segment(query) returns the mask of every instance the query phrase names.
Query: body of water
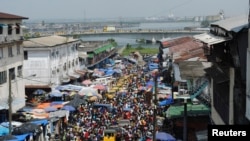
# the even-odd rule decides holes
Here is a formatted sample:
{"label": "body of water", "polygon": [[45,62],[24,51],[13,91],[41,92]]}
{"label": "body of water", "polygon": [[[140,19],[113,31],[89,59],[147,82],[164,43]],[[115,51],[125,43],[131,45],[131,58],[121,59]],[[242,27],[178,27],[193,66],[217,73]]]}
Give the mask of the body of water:
{"label": "body of water", "polygon": [[[109,39],[112,38],[117,42],[119,47],[122,47],[128,44],[132,45],[134,47],[142,46],[145,47],[159,47],[159,44],[149,44],[139,43],[135,41],[138,39],[151,39],[156,38],[154,39],[159,40],[164,38],[168,38],[170,37],[166,37],[164,34],[160,35],[159,34],[155,35],[150,35],[144,34],[146,35],[140,35],[140,37],[135,37],[138,35],[132,35],[132,34],[130,35],[107,35],[94,35],[81,37],[82,40],[85,41],[104,41]],[[156,29],[173,30],[184,29],[184,27],[197,27],[201,24],[198,22],[163,22],[159,23],[142,23],[138,26],[134,27],[124,28],[123,29],[146,29]]]}

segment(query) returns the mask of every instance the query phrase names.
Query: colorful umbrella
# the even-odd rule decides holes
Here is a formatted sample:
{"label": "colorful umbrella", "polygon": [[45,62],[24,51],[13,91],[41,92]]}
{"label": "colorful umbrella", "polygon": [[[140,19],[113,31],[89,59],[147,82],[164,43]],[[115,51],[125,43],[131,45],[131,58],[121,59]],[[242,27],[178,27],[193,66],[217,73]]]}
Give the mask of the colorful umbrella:
{"label": "colorful umbrella", "polygon": [[97,101],[98,97],[97,99],[97,96],[93,96],[89,98],[89,101],[92,102]]}
{"label": "colorful umbrella", "polygon": [[43,109],[47,112],[53,112],[58,110],[56,107],[50,106]]}
{"label": "colorful umbrella", "polygon": [[66,105],[61,108],[64,110],[71,111],[75,111],[76,110],[75,107],[74,107],[70,105]]}
{"label": "colorful umbrella", "polygon": [[81,83],[84,85],[88,85],[92,84],[92,81],[88,79],[86,80],[85,80]]}
{"label": "colorful umbrella", "polygon": [[168,133],[164,132],[157,132],[156,135],[156,139],[159,140],[173,141],[177,141],[176,140],[173,136]]}
{"label": "colorful umbrella", "polygon": [[98,84],[93,87],[93,88],[101,90],[106,90],[106,87],[105,86],[101,84]]}
{"label": "colorful umbrella", "polygon": [[39,89],[35,90],[32,94],[37,95],[41,95],[46,94],[46,91],[41,89]]}
{"label": "colorful umbrella", "polygon": [[51,97],[62,97],[63,94],[58,90],[53,90],[50,94]]}

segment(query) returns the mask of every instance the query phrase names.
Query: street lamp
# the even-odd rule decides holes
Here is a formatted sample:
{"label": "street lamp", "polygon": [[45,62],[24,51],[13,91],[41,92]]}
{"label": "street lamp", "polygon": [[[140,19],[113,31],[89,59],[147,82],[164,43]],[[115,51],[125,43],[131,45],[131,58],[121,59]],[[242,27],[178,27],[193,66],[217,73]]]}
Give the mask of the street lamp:
{"label": "street lamp", "polygon": [[[9,135],[13,134],[11,133],[12,131],[12,101],[13,101],[11,93],[12,88],[11,81],[14,76],[14,74],[13,73],[9,73],[9,88],[8,101],[8,105],[9,107],[8,112],[9,126]],[[37,75],[35,74],[32,75],[28,77],[34,77]],[[19,78],[24,79],[26,78],[19,77]]]}

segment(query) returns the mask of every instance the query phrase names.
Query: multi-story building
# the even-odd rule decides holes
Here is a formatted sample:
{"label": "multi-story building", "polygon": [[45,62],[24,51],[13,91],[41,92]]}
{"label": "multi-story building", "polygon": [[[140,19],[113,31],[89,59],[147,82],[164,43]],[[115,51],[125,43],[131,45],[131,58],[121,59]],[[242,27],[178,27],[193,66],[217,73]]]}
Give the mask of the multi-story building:
{"label": "multi-story building", "polygon": [[111,42],[95,41],[90,41],[86,42],[82,42],[82,46],[78,48],[79,53],[83,54],[84,53],[86,55],[79,55],[81,64],[85,64],[86,67],[90,69],[103,67],[104,66],[109,63],[109,58],[113,56],[117,53],[117,49]]}
{"label": "multi-story building", "polygon": [[12,105],[12,112],[14,112],[25,105],[25,95],[23,73],[23,51],[22,42],[23,44],[22,20],[29,19],[26,17],[20,16],[7,13],[0,12],[0,116],[1,120],[7,115],[2,115],[1,111],[5,109],[10,109],[9,106]]}
{"label": "multi-story building", "polygon": [[205,54],[209,62],[212,62],[212,66],[205,70],[210,78],[209,82],[211,86],[210,90],[211,100],[211,117],[214,124],[249,124],[249,114],[246,119],[246,115],[249,111],[249,107],[246,107],[246,96],[246,89],[250,86],[246,85],[247,83],[247,69],[246,65],[248,61],[247,62],[248,32],[248,16],[244,15],[242,16],[229,18],[216,22],[210,24],[210,31],[211,32],[195,36],[194,37],[204,43]]}
{"label": "multi-story building", "polygon": [[39,88],[43,89],[48,88],[52,88],[61,84],[70,82],[72,80],[76,80],[81,76],[75,72],[79,69],[79,64],[78,53],[77,49],[80,43],[80,40],[67,37],[53,35],[49,36],[37,38],[33,38],[23,42],[24,50],[24,64],[23,68],[25,77],[35,74],[35,77],[31,78],[25,82],[25,88],[29,89],[30,88],[34,89]]}

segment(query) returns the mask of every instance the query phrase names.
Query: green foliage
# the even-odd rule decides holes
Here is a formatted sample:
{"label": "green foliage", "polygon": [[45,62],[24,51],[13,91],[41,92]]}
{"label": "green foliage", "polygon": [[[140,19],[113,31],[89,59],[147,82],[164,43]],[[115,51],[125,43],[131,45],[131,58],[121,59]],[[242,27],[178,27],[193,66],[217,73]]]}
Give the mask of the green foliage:
{"label": "green foliage", "polygon": [[145,48],[140,46],[135,48],[128,44],[127,44],[126,48],[123,50],[122,55],[125,56],[126,56],[132,53],[133,52],[140,52],[140,54],[150,54],[148,55],[152,54],[156,54],[160,51],[159,50],[158,48]]}
{"label": "green foliage", "polygon": [[115,39],[111,38],[106,41],[110,42],[113,46],[117,46],[117,41],[116,43]]}
{"label": "green foliage", "polygon": [[126,49],[131,49],[132,47],[129,43],[126,45]]}
{"label": "green foliage", "polygon": [[139,46],[135,49],[140,50],[145,49],[141,46]]}

